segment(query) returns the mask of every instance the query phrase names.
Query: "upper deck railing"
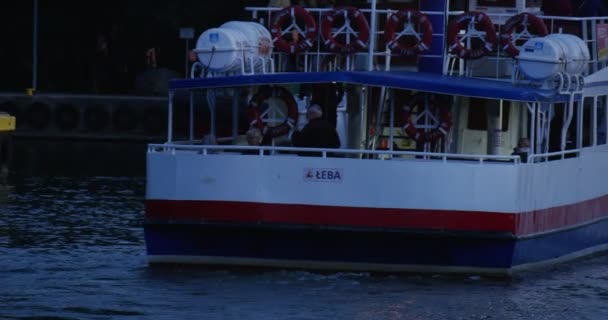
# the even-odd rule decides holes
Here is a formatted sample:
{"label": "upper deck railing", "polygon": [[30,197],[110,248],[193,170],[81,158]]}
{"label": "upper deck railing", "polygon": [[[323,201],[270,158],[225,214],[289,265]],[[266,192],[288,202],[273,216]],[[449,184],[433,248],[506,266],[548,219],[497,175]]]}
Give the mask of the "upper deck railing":
{"label": "upper deck railing", "polygon": [[[402,59],[388,48],[384,39],[385,32],[381,27],[396,10],[390,9],[375,9],[376,19],[371,19],[372,10],[368,8],[359,8],[370,21],[376,21],[375,25],[370,24],[370,43],[373,48],[348,55],[339,55],[324,49],[320,33],[312,47],[307,51],[297,54],[296,60],[298,64],[294,70],[286,68],[286,62],[290,59],[289,54],[275,50],[273,54],[276,63],[275,70],[279,72],[286,71],[293,71],[310,72],[340,70],[369,70],[371,65],[373,70],[409,70],[416,71],[418,67],[412,59]],[[418,57],[438,57],[443,65],[443,73],[447,74],[486,78],[507,79],[511,77],[511,72],[517,60],[508,55],[501,49],[499,36],[503,30],[504,23],[515,14],[495,13],[487,12],[494,24],[497,35],[498,42],[493,51],[481,59],[469,60],[464,60],[448,52],[446,43],[442,44],[443,53],[437,54],[437,50],[430,50],[436,53],[422,53]],[[608,17],[576,17],[544,16],[537,14],[545,22],[549,33],[566,33],[573,34],[579,37],[587,44],[590,54],[589,66],[584,76],[608,66],[608,55],[601,56],[598,51],[608,45],[601,42],[604,36],[597,34],[604,32]],[[245,10],[251,12],[252,19],[261,23],[269,28],[273,13],[283,8],[261,7],[246,7]],[[317,27],[321,25],[322,16],[333,8],[306,8],[316,19]],[[433,39],[442,39],[445,43],[445,30],[433,27]],[[439,18],[445,16],[445,12],[429,11],[421,11],[428,16]],[[446,29],[453,17],[463,13],[463,11],[448,11]],[[372,65],[368,60],[371,55],[374,59]],[[526,40],[525,35],[521,35],[520,42]],[[435,40],[432,44],[437,45]]]}
{"label": "upper deck railing", "polygon": [[148,145],[148,153],[164,152],[165,153],[175,154],[179,152],[192,152],[202,155],[225,154],[246,154],[249,156],[262,156],[266,157],[292,155],[295,156],[309,154],[324,158],[347,158],[385,160],[440,160],[444,162],[453,161],[468,161],[475,163],[483,164],[488,162],[497,163],[502,163],[519,164],[521,159],[520,156],[507,155],[488,155],[444,153],[409,151],[377,150],[355,149],[300,148],[296,147],[260,146],[236,145],[211,145],[191,144],[190,141],[181,143],[152,144]]}

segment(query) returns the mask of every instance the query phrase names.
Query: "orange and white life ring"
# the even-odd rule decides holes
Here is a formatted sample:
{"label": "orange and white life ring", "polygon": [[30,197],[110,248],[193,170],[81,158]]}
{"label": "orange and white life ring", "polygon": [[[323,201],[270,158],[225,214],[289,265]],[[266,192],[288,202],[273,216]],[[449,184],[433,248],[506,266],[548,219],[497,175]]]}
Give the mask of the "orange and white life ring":
{"label": "orange and white life ring", "polygon": [[[358,8],[350,7],[337,7],[323,14],[321,24],[321,32],[325,46],[332,51],[345,54],[349,54],[367,48],[370,34],[368,21],[364,15]],[[336,35],[332,35],[332,29],[337,21],[344,23],[338,30],[338,35],[343,34],[342,29],[346,29],[346,36],[350,37],[349,41],[343,42],[339,41]],[[357,28],[355,31],[351,27],[351,23]]]}
{"label": "orange and white life ring", "polygon": [[515,41],[512,36],[513,32],[519,27],[523,27],[523,32],[529,33],[527,35],[545,36],[549,33],[546,25],[542,19],[530,13],[520,13],[520,14],[513,16],[506,21],[502,29],[500,36],[500,44],[502,48],[509,56],[514,57],[519,56],[519,49],[515,46]]}
{"label": "orange and white life ring", "polygon": [[[298,109],[297,104],[291,92],[286,88],[279,86],[264,86],[253,96],[249,103],[249,110],[250,126],[255,127],[261,130],[263,135],[268,135],[271,137],[278,137],[289,133],[294,127],[298,120]],[[260,108],[264,102],[271,98],[281,99],[287,108],[287,114],[283,122],[276,126],[269,126],[263,119],[264,115],[261,111]]]}
{"label": "orange and white life ring", "polygon": [[[385,28],[385,36],[388,48],[393,52],[405,57],[413,57],[430,49],[433,35],[433,30],[431,22],[426,15],[416,10],[404,9],[392,14],[387,21]],[[414,35],[418,40],[409,44],[399,41],[401,37],[407,35]],[[420,37],[412,27],[417,25],[422,35]],[[405,29],[397,31],[405,24]],[[411,25],[412,29],[407,27]]]}
{"label": "orange and white life ring", "polygon": [[[463,59],[477,59],[482,57],[491,52],[494,48],[497,41],[496,32],[492,20],[483,12],[472,11],[470,12],[466,12],[456,17],[449,25],[447,39],[450,51],[451,51],[459,57]],[[460,42],[464,40],[459,37],[460,30],[466,30],[465,37],[478,37],[484,44],[476,48],[467,48]],[[477,34],[479,35],[471,34],[472,28],[477,32],[485,32],[485,35]],[[474,25],[470,26],[472,22]]]}
{"label": "orange and white life ring", "polygon": [[[314,17],[304,8],[297,5],[282,8],[282,10],[276,12],[273,16],[270,28],[273,43],[278,50],[292,54],[306,50],[312,46],[317,36],[317,29]],[[291,42],[282,37],[286,34],[295,34]],[[306,28],[302,31],[296,22],[303,22]]]}
{"label": "orange and white life ring", "polygon": [[[402,108],[402,119],[405,124],[402,129],[409,137],[418,142],[426,143],[427,142],[434,142],[446,136],[453,124],[451,111],[450,111],[448,106],[443,105],[435,106],[422,94],[415,94]],[[434,107],[438,109],[438,125],[434,128],[430,130],[420,129],[416,128],[416,121],[411,120],[412,111],[417,105],[419,109],[423,107],[430,108]]]}

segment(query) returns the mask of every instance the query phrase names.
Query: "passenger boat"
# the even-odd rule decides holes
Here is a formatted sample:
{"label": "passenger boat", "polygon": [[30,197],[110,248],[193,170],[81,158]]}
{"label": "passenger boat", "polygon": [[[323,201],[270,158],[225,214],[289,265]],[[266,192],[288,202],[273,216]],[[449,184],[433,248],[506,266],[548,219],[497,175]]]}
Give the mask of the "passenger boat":
{"label": "passenger boat", "polygon": [[[460,8],[446,0],[420,1],[420,6],[379,8],[373,0],[367,8],[248,7],[255,22],[233,22],[201,33],[195,51],[199,61],[193,65],[190,78],[170,80],[167,142],[148,146],[144,231],[149,264],[182,263],[357,271],[510,274],[528,268],[546,266],[608,249],[608,146],[606,137],[608,81],[608,17],[549,17],[525,0],[469,1],[468,8]],[[305,112],[311,103],[320,103],[329,122],[334,123],[342,144],[339,149],[293,147],[289,138],[306,124]],[[255,126],[272,138],[268,146],[247,146],[243,133]],[[177,113],[190,115],[189,121],[177,121]],[[187,129],[180,137],[176,132],[185,125]]]}

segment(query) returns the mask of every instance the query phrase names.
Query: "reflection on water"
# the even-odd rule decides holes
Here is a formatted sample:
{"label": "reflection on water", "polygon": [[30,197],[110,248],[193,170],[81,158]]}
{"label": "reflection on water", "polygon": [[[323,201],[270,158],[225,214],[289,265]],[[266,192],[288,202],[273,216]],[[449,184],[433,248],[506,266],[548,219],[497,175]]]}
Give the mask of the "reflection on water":
{"label": "reflection on water", "polygon": [[0,225],[0,235],[7,235],[0,239],[0,246],[11,248],[73,248],[123,244],[128,245],[141,243],[141,232],[143,181],[139,179],[123,179],[98,177],[85,179],[63,178],[47,178],[27,179],[11,187],[5,187],[10,193],[5,194],[6,202],[3,206],[5,224]]}
{"label": "reflection on water", "polygon": [[103,176],[126,177],[143,177],[145,173],[145,159],[147,144],[143,142],[113,141],[98,141],[48,140],[40,140],[20,138],[13,143],[12,156],[9,162],[9,168],[11,172],[24,176]]}
{"label": "reflection on water", "polygon": [[174,266],[150,268],[146,263],[142,225],[145,182],[144,178],[88,177],[44,177],[34,178],[12,177],[0,187],[0,315],[0,319],[599,319],[608,319],[608,256],[599,256],[538,271],[525,273],[511,279],[489,279],[475,275],[465,276],[425,275],[380,275],[364,273],[316,273],[303,271],[232,269]]}

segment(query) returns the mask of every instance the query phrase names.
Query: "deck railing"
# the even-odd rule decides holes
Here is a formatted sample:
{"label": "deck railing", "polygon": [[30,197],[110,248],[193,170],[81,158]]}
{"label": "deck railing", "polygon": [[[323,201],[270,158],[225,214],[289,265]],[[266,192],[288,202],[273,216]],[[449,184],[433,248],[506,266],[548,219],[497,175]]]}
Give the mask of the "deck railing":
{"label": "deck railing", "polygon": [[[376,60],[373,65],[375,70],[416,69],[416,65],[397,63],[392,63],[391,59],[398,58],[385,46],[384,35],[384,30],[370,24],[370,33],[374,40],[371,44],[376,44],[375,48],[350,55],[339,55],[323,50],[322,41],[316,41],[313,47],[307,51],[297,55],[297,59],[301,59],[302,71],[311,72],[335,70],[367,70],[370,54]],[[587,44],[590,54],[589,68],[585,75],[589,74],[608,66],[608,56],[600,56],[599,51],[605,44],[598,42],[598,26],[604,27],[608,21],[608,17],[575,17],[547,16],[537,15],[544,21],[547,26],[549,33],[570,33],[578,36]],[[451,54],[445,54],[444,67],[447,73],[474,77],[497,78],[504,79],[509,77],[516,60],[509,56],[499,48],[499,42],[494,51],[483,59],[464,61]],[[268,28],[273,13],[283,8],[261,7],[246,7],[245,10],[251,12],[252,19],[261,23]],[[495,25],[498,41],[504,23],[515,14],[495,13],[487,13]],[[284,71],[285,60],[289,59],[289,54],[275,51],[273,54],[276,62],[275,70]],[[377,22],[385,21],[398,10],[388,9],[376,9]],[[333,8],[306,8],[315,18],[317,22],[317,27],[321,25],[322,14]],[[445,39],[443,30],[433,29],[433,39]],[[422,11],[425,15],[432,16],[443,15],[443,12]],[[449,11],[447,20],[462,13],[462,11]],[[370,8],[359,8],[363,13],[369,18],[372,12]],[[421,54],[422,57],[434,57],[438,55],[426,54]]]}
{"label": "deck railing", "polygon": [[572,149],[568,150],[547,153],[528,155],[528,162],[532,163],[533,162],[544,162],[553,160],[557,160],[567,158],[572,158],[580,156],[581,149]]}
{"label": "deck railing", "polygon": [[440,160],[444,162],[453,161],[469,161],[481,164],[490,162],[494,163],[517,164],[521,162],[519,156],[503,155],[487,155],[443,153],[408,151],[346,149],[310,148],[285,147],[234,145],[197,145],[177,142],[179,143],[155,144],[148,145],[148,153],[154,153],[161,152],[173,154],[180,152],[192,152],[203,155],[226,154],[243,154],[245,151],[247,156],[260,156],[267,157],[288,155],[292,155],[296,156],[309,154],[324,158],[351,158],[382,160]]}

